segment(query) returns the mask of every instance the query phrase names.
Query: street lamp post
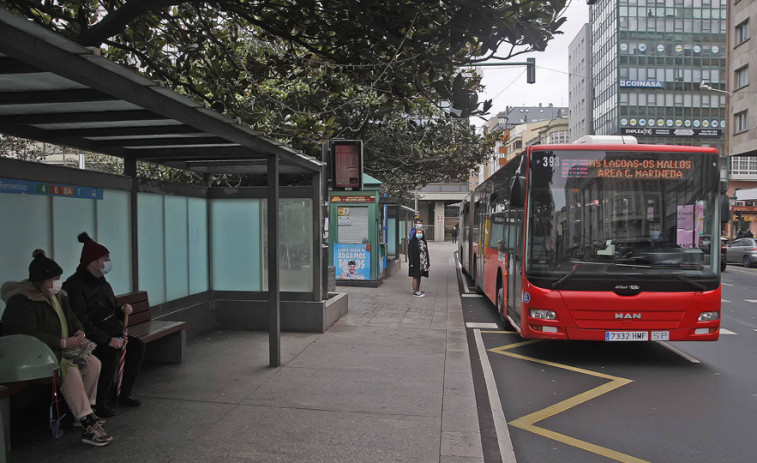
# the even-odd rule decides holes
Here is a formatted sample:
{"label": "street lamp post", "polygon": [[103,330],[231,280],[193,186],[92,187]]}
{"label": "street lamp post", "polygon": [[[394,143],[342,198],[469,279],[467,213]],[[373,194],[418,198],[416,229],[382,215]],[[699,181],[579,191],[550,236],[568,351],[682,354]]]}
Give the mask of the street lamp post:
{"label": "street lamp post", "polygon": [[706,81],[702,81],[699,86],[699,89],[712,92],[721,93],[726,95],[731,96],[731,93],[725,90],[718,89],[714,88]]}

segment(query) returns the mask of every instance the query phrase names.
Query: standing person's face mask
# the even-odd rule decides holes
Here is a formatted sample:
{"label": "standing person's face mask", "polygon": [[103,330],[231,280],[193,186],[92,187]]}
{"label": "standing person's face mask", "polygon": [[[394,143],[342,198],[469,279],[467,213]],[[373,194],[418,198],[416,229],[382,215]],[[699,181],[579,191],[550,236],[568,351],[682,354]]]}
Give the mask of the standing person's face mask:
{"label": "standing person's face mask", "polygon": [[416,236],[417,239],[421,239],[423,238],[423,234],[421,233],[417,233]]}

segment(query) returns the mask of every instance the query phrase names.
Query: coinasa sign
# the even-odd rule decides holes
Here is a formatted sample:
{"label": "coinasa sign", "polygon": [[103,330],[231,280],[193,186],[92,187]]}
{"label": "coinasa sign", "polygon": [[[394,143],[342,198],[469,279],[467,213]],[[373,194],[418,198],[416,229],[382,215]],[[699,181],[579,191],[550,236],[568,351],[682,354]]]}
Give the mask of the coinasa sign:
{"label": "coinasa sign", "polygon": [[648,88],[657,88],[661,89],[664,88],[664,83],[660,81],[649,81],[627,80],[620,80],[620,87]]}

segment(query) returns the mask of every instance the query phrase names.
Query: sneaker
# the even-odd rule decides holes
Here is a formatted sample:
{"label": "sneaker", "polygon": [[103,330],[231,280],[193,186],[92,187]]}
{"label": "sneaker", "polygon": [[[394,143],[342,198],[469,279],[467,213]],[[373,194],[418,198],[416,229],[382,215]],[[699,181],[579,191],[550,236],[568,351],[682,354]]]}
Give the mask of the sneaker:
{"label": "sneaker", "polygon": [[81,442],[87,444],[100,447],[107,445],[112,442],[113,438],[99,425],[95,423],[87,426],[82,430],[81,436]]}
{"label": "sneaker", "polygon": [[[93,412],[90,416],[93,418],[95,423],[101,426],[105,424],[106,420],[98,416]],[[83,425],[81,420],[74,420],[73,427],[83,427]]]}
{"label": "sneaker", "polygon": [[416,297],[424,297],[425,295],[425,293],[419,291],[417,292],[413,292],[413,296]]}

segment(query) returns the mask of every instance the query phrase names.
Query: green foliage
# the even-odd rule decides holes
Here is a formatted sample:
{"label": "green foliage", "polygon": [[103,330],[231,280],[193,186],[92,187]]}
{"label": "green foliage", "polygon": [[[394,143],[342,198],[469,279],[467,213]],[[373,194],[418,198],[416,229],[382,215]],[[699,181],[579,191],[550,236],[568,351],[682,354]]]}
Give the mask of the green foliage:
{"label": "green foliage", "polygon": [[6,157],[29,161],[40,162],[44,159],[46,155],[43,149],[42,145],[26,139],[16,137],[0,135],[0,157]]}
{"label": "green foliage", "polygon": [[462,178],[491,151],[492,143],[475,134],[467,119],[488,113],[492,101],[479,101],[480,77],[474,73],[461,71],[467,65],[490,59],[504,60],[531,50],[541,50],[557,32],[566,0],[328,0],[187,1],[175,0],[3,0],[9,7],[84,45],[100,47],[109,59],[122,63],[224,114],[308,154],[320,157],[320,144],[331,137],[364,139],[366,150],[366,170],[396,191],[443,179]]}

